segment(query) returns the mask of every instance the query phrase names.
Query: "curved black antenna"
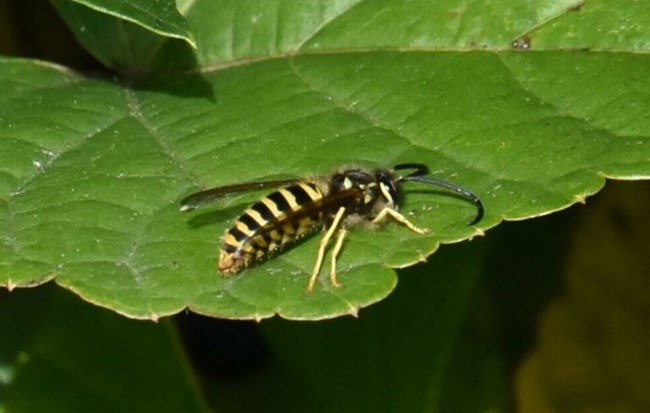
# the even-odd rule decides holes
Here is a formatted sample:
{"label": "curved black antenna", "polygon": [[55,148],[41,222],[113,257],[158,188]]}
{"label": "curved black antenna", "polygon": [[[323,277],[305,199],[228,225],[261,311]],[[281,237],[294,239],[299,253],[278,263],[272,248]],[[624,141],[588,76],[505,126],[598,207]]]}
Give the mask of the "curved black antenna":
{"label": "curved black antenna", "polygon": [[472,192],[464,188],[446,181],[418,174],[420,172],[423,165],[417,164],[404,164],[399,166],[408,165],[408,166],[400,169],[408,169],[412,168],[417,169],[414,173],[398,178],[399,181],[408,181],[419,182],[447,189],[459,195],[465,199],[473,203],[476,207],[478,212],[476,216],[470,224],[471,226],[479,222],[482,218],[484,214],[484,209],[482,201]]}
{"label": "curved black antenna", "polygon": [[427,165],[418,163],[404,163],[393,166],[393,170],[415,169],[415,171],[409,174],[402,177],[403,178],[405,177],[422,176],[427,174],[429,170]]}

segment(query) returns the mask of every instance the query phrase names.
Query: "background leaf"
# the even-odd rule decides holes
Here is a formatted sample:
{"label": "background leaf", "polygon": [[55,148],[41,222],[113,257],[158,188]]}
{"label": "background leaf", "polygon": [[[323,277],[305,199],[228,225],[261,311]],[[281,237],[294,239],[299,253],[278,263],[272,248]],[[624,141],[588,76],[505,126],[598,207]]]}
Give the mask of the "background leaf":
{"label": "background leaf", "polygon": [[[574,14],[591,11],[589,4],[577,9],[575,3],[536,3],[524,6],[449,3],[343,2],[336,4],[268,2],[258,9],[253,2],[199,2],[181,4],[200,48],[188,59],[188,45],[177,41],[167,41],[142,72],[138,60],[124,60],[121,73],[141,74],[155,67],[165,73],[190,64],[195,70],[153,77],[135,87],[117,81],[83,76],[57,66],[5,57],[0,62],[1,114],[0,119],[0,229],[0,278],[9,288],[37,284],[52,279],[92,302],[132,317],[156,319],[188,307],[199,313],[228,318],[265,318],[277,313],[291,319],[319,319],[352,313],[389,295],[397,280],[391,267],[403,267],[425,259],[440,245],[469,238],[505,219],[524,219],[564,208],[601,189],[605,176],[635,180],[650,176],[650,154],[647,112],[650,88],[643,75],[650,65],[646,54],[608,51],[534,51],[546,22],[574,24]],[[416,224],[433,229],[431,235],[419,236],[391,223],[377,232],[353,231],[340,258],[340,278],[345,287],[334,291],[325,279],[311,296],[303,293],[319,239],[313,238],[272,260],[228,279],[217,277],[214,265],[219,236],[244,206],[260,194],[233,197],[211,209],[184,216],[178,213],[178,200],[195,189],[250,180],[323,175],[342,165],[356,164],[386,168],[400,162],[421,162],[430,165],[433,174],[471,189],[486,203],[486,218],[475,228],[467,226],[475,212],[470,204],[410,184],[402,208]],[[632,36],[640,33],[635,22],[649,17],[644,7],[626,6]],[[513,41],[532,32],[527,51],[510,50]],[[578,28],[594,35],[594,23],[582,21]],[[563,44],[570,48],[572,36],[564,35]]]}
{"label": "background leaf", "polygon": [[[0,349],[0,409],[14,412],[129,411],[152,412],[165,410],[195,412],[208,411],[198,394],[186,361],[181,356],[179,343],[169,323],[157,325],[129,320],[101,309],[84,306],[78,299],[50,288],[43,288],[38,292],[0,293],[0,329],[4,332]],[[32,301],[35,294],[40,300]]]}
{"label": "background leaf", "polygon": [[650,265],[650,240],[646,216],[650,201],[650,187],[632,183],[620,183],[607,188],[578,221],[567,260],[564,291],[541,313],[535,346],[518,369],[516,379],[518,412],[558,412],[583,410],[597,403],[602,412],[624,411],[642,412],[650,409],[650,398],[645,391],[650,382],[646,367],[649,361],[646,349],[650,343],[650,332],[647,327],[650,316],[648,272]]}
{"label": "background leaf", "polygon": [[147,0],[135,2],[120,0],[53,0],[52,2],[82,45],[106,66],[116,70],[129,79],[144,76],[166,39],[179,39],[196,49],[196,45],[187,22],[179,13],[173,0]]}

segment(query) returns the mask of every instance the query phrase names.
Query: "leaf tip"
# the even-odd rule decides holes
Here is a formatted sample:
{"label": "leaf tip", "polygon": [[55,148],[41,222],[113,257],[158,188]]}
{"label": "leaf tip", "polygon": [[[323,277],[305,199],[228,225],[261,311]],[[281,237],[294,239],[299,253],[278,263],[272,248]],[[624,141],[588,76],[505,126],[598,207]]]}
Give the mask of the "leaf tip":
{"label": "leaf tip", "polygon": [[358,318],[359,307],[357,306],[350,306],[349,308],[348,315],[350,315],[354,317],[354,318]]}
{"label": "leaf tip", "polygon": [[470,239],[474,237],[475,236],[483,236],[485,235],[485,231],[481,228],[475,228],[473,233]]}
{"label": "leaf tip", "polygon": [[574,196],[573,201],[576,203],[586,204],[586,196],[583,194],[579,194]]}

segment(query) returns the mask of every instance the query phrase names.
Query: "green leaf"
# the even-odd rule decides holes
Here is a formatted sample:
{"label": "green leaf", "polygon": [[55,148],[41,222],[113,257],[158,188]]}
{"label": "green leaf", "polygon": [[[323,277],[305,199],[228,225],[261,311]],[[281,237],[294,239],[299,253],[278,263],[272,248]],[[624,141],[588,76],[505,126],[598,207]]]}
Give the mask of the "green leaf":
{"label": "green leaf", "polygon": [[53,0],[52,2],[73,32],[80,43],[86,48],[103,64],[118,71],[128,78],[142,77],[148,70],[166,39],[180,39],[196,49],[196,43],[193,38],[188,23],[178,11],[174,0],[141,0],[136,2],[121,0]]}
{"label": "green leaf", "polygon": [[169,323],[154,324],[125,319],[102,309],[91,308],[68,295],[47,287],[36,293],[0,294],[0,330],[12,333],[3,336],[3,345],[0,349],[0,410],[15,412],[62,412],[91,411],[104,412],[127,411],[172,411],[201,412],[206,410],[188,370],[187,362],[182,357],[178,341]]}
{"label": "green leaf", "polygon": [[[7,58],[0,60],[0,199],[0,282],[9,287],[34,285],[52,279],[92,302],[132,317],[153,319],[189,308],[200,313],[227,318],[265,318],[275,314],[294,319],[319,319],[353,313],[387,296],[397,283],[394,269],[424,260],[442,244],[470,238],[506,219],[525,219],[562,209],[600,190],[606,177],[638,179],[650,177],[649,88],[644,75],[650,68],[648,54],[612,51],[535,51],[536,37],[527,51],[508,50],[520,34],[541,30],[551,19],[554,25],[586,10],[540,4],[510,8],[509,3],[459,10],[459,4],[377,2],[377,10],[363,3],[267,3],[256,9],[251,2],[193,2],[185,10],[199,47],[195,56],[198,71],[182,72],[132,88],[118,81],[83,76],[53,65]],[[192,214],[178,213],[178,200],[197,189],[253,180],[326,175],[343,164],[385,168],[401,162],[427,163],[434,175],[473,190],[486,204],[486,218],[475,227],[467,226],[476,212],[471,204],[415,184],[406,184],[402,210],[416,225],[433,229],[424,237],[392,222],[375,232],[352,230],[339,259],[340,290],[330,287],[325,267],[313,295],[304,293],[319,241],[318,235],[268,261],[229,278],[219,277],[215,266],[220,236],[243,208],[263,194],[235,196]],[[162,70],[172,70],[179,42],[167,42],[155,58]],[[450,25],[425,24],[426,18],[446,10]],[[650,17],[642,7],[625,6],[633,21]],[[387,15],[396,20],[380,32]],[[591,32],[595,21],[579,27]]]}

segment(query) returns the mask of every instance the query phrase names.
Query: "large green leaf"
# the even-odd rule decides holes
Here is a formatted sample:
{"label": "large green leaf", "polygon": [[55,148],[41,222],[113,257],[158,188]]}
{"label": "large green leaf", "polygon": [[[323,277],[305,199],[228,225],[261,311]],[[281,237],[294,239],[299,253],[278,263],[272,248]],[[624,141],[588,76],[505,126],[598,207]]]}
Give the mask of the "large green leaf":
{"label": "large green leaf", "polygon": [[[643,5],[617,5],[625,24],[611,16],[603,20],[598,13],[608,2],[584,4],[550,2],[513,6],[508,3],[418,2],[282,2],[198,1],[181,4],[199,46],[194,56],[183,42],[168,41],[147,67],[127,67],[123,73],[153,73],[148,82],[133,88],[117,81],[84,76],[50,64],[7,58],[0,60],[0,199],[0,280],[8,288],[38,284],[52,279],[90,301],[132,317],[153,319],[186,309],[226,318],[264,318],[277,313],[291,319],[317,319],[352,313],[389,295],[397,280],[392,267],[403,267],[425,259],[441,244],[467,239],[505,219],[524,219],[564,208],[601,189],[605,177],[636,179],[650,177],[650,122],[645,114],[650,106],[650,86],[643,75],[650,69],[650,57],[640,51],[646,35],[636,22],[646,21],[650,14]],[[410,184],[402,208],[415,224],[433,229],[424,237],[392,223],[377,232],[353,231],[339,259],[341,289],[332,288],[324,275],[311,296],[304,293],[318,243],[318,236],[267,262],[229,278],[219,277],[214,265],[221,235],[243,207],[261,194],[232,197],[206,210],[184,215],[178,212],[178,200],[195,189],[251,180],[322,175],[347,163],[382,168],[401,162],[427,163],[435,175],[472,189],[485,201],[486,218],[475,227],[468,226],[475,212],[471,204]],[[606,34],[615,26],[633,40],[612,48]],[[572,43],[590,33],[595,51],[562,51],[584,43]],[[196,69],[164,78],[155,75],[191,62]],[[546,36],[554,36],[554,48],[534,51]],[[509,50],[516,39],[525,39],[527,51]]]}

